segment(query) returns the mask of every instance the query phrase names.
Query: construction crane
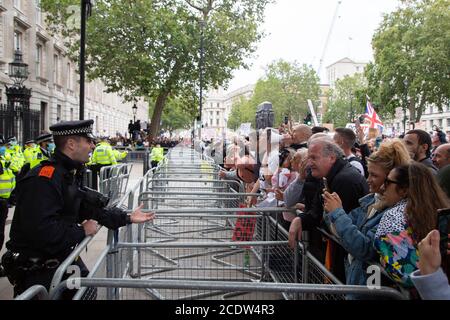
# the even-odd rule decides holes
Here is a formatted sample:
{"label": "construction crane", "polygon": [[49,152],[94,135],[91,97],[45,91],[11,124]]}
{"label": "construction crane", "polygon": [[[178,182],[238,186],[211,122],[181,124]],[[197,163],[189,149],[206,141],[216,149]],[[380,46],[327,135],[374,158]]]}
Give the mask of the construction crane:
{"label": "construction crane", "polygon": [[320,60],[318,69],[317,73],[319,77],[322,69],[324,60],[327,50],[328,46],[331,36],[336,20],[337,20],[339,8],[342,2],[343,1],[338,1],[336,7],[332,21],[325,43]]}

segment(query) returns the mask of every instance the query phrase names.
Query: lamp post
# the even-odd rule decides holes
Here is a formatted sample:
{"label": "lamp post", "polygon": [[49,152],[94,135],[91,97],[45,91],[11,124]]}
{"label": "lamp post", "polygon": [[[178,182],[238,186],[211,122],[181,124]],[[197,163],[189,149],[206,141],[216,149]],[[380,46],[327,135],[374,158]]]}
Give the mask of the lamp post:
{"label": "lamp post", "polygon": [[90,16],[92,7],[91,0],[81,0],[81,14],[80,47],[80,60],[79,64],[80,76],[80,90],[79,113],[79,119],[82,120],[84,119],[85,89],[85,63],[86,55],[85,57],[86,41],[86,21],[88,16]]}
{"label": "lamp post", "polygon": [[23,62],[21,52],[18,47],[14,53],[14,58],[13,62],[9,63],[9,76],[13,81],[12,86],[6,86],[6,91],[8,107],[8,116],[9,118],[6,122],[6,126],[4,134],[7,136],[12,136],[17,135],[21,142],[31,138],[30,103],[31,89],[26,88],[23,84],[28,77],[29,73],[27,64]]}
{"label": "lamp post", "polygon": [[204,55],[204,30],[205,22],[202,18],[202,20],[200,20],[200,51],[199,72],[199,81],[200,85],[199,98],[199,117],[198,119],[200,124],[199,125],[199,138],[201,141],[202,137],[202,131],[203,123],[202,118],[203,96],[203,80],[204,73],[203,75]]}
{"label": "lamp post", "polygon": [[136,121],[136,116],[138,107],[137,106],[135,102],[132,108],[133,118],[133,123],[137,122]]}

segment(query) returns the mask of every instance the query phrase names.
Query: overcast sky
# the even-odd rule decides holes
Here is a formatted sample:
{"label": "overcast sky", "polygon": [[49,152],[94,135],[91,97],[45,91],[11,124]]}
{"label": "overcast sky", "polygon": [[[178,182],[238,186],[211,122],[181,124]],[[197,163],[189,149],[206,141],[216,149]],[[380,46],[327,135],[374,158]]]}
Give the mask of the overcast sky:
{"label": "overcast sky", "polygon": [[[258,44],[258,49],[251,61],[252,65],[249,70],[239,70],[235,72],[235,77],[230,83],[228,91],[256,82],[264,73],[264,67],[273,61],[281,58],[290,61],[296,60],[301,63],[311,64],[317,72],[325,43],[336,8],[338,0],[278,0],[266,8],[266,15],[265,22],[262,27],[268,35]],[[327,83],[325,72],[327,66],[345,57],[358,61],[368,62],[373,59],[371,41],[374,32],[382,20],[383,13],[388,13],[396,9],[399,0],[342,0],[338,10],[338,16],[335,22],[324,58],[321,75],[321,83]]]}

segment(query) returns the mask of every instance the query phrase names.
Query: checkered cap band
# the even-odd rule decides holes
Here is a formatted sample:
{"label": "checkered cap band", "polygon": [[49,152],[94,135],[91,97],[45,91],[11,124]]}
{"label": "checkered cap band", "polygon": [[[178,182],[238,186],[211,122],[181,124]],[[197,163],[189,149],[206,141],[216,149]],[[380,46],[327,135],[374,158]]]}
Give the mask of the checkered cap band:
{"label": "checkered cap band", "polygon": [[85,127],[73,129],[69,129],[60,131],[54,131],[51,133],[55,136],[63,136],[74,135],[87,134],[92,133],[92,128],[90,125],[89,127]]}

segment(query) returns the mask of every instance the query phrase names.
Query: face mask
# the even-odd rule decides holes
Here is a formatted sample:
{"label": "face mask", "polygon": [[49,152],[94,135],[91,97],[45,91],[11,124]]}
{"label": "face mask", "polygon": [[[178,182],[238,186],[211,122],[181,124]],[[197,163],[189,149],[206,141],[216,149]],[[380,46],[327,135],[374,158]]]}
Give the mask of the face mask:
{"label": "face mask", "polygon": [[0,156],[1,156],[5,155],[6,149],[5,145],[4,147],[3,145],[1,148],[0,146]]}
{"label": "face mask", "polygon": [[51,153],[53,152],[56,147],[54,143],[49,143],[47,146],[47,150]]}

